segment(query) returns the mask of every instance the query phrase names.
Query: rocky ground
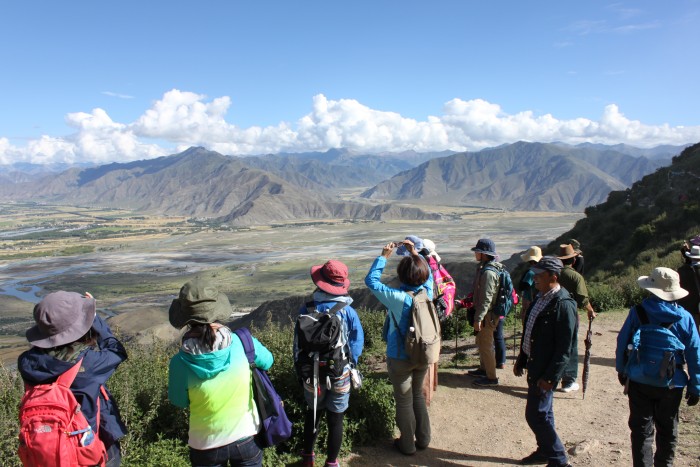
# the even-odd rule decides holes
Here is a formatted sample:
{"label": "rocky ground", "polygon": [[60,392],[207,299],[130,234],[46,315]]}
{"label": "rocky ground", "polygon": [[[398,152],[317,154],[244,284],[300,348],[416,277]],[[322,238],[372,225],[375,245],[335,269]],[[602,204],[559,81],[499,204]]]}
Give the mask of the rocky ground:
{"label": "rocky ground", "polygon": [[[345,459],[345,465],[354,466],[455,466],[512,465],[535,449],[535,439],[524,418],[526,383],[524,378],[516,378],[512,373],[512,350],[509,350],[509,360],[505,370],[499,370],[500,385],[496,388],[483,389],[472,386],[472,378],[466,375],[466,368],[455,368],[451,362],[445,361],[440,368],[439,386],[430,406],[432,441],[429,448],[412,456],[404,456],[394,450],[390,439],[362,449]],[[569,451],[571,464],[584,466],[631,465],[627,398],[618,382],[614,366],[614,356],[617,333],[625,317],[624,313],[602,314],[594,321],[590,379],[584,399],[580,390],[569,394],[559,392],[555,394],[554,410],[558,433]],[[698,407],[688,408],[683,401],[681,408],[680,441],[676,453],[675,466],[700,466],[700,411]],[[583,359],[585,328],[579,334],[580,363]]]}

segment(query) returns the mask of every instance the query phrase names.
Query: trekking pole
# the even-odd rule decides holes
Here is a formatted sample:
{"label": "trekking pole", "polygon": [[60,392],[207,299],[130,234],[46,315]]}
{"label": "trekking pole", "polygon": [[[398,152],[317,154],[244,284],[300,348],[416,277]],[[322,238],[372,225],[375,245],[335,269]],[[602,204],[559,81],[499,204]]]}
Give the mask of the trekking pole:
{"label": "trekking pole", "polygon": [[[455,321],[455,357],[457,357],[458,351],[458,343],[459,329],[458,325],[459,321],[457,310],[456,309],[454,313]],[[457,368],[457,358],[455,358],[455,368]]]}

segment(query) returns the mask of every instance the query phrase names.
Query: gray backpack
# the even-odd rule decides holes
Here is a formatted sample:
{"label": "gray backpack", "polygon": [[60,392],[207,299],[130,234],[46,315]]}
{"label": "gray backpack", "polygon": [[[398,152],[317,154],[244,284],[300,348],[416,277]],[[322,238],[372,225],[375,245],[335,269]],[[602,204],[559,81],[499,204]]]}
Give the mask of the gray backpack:
{"label": "gray backpack", "polygon": [[[405,344],[405,350],[411,362],[417,364],[430,364],[438,362],[441,348],[441,329],[437,311],[433,302],[428,297],[425,289],[421,288],[418,293],[406,292],[412,297],[411,316],[408,332],[404,338]],[[398,324],[392,315],[398,334],[401,335]]]}

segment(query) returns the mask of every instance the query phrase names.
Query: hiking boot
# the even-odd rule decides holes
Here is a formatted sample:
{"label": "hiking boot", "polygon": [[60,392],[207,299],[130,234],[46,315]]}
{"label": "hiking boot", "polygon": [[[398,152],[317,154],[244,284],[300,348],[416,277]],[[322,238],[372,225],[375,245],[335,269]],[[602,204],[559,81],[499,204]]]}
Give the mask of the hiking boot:
{"label": "hiking boot", "polygon": [[572,382],[563,383],[562,387],[560,389],[561,392],[569,393],[572,392],[579,390],[579,384],[574,381]]}
{"label": "hiking boot", "polygon": [[315,453],[311,452],[313,453],[308,454],[302,451],[300,454],[302,458],[301,465],[303,467],[314,467],[315,455]]}
{"label": "hiking boot", "polygon": [[489,379],[489,378],[484,376],[484,377],[479,378],[474,381],[473,384],[479,386],[488,387],[492,386],[496,386],[500,383],[499,382],[498,378],[493,379]]}
{"label": "hiking boot", "polygon": [[485,377],[486,375],[486,373],[484,369],[478,368],[477,369],[469,370],[467,371],[467,375],[471,376],[480,377]]}
{"label": "hiking boot", "polygon": [[542,454],[538,451],[534,451],[529,455],[521,459],[518,463],[520,465],[541,465],[548,464],[548,457]]}

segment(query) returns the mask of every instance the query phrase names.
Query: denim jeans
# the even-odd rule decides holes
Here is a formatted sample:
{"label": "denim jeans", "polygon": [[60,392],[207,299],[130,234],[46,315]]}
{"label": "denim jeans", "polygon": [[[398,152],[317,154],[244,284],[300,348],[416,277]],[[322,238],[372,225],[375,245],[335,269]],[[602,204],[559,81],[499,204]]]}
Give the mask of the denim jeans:
{"label": "denim jeans", "polygon": [[526,408],[525,413],[526,421],[535,435],[537,446],[537,451],[548,458],[548,465],[557,466],[565,466],[568,462],[564,446],[561,441],[556,432],[553,409],[553,390],[543,391],[535,384],[529,384],[528,389]]}
{"label": "denim jeans", "polygon": [[[669,466],[673,465],[677,440],[678,416],[679,408],[682,398],[683,388],[670,389],[651,386],[630,381],[628,393],[630,410],[630,415],[628,424],[631,430],[632,457],[634,467]],[[655,427],[656,429],[656,453],[652,455],[654,441]]]}
{"label": "denim jeans", "polygon": [[497,365],[504,365],[506,361],[506,346],[504,338],[503,331],[504,323],[505,319],[499,319],[499,322],[493,335],[495,347],[495,360]]}
{"label": "denim jeans", "polygon": [[263,451],[256,443],[254,437],[246,437],[221,447],[204,450],[199,450],[190,448],[190,461],[193,467],[221,467],[229,465],[234,466],[262,467]]}
{"label": "denim jeans", "polygon": [[416,444],[420,447],[427,447],[431,439],[430,422],[425,399],[422,388],[429,365],[412,364],[411,361],[388,358],[387,363],[388,376],[392,384],[396,403],[396,423],[401,434],[399,441],[399,448],[403,453],[410,454],[416,452]]}

